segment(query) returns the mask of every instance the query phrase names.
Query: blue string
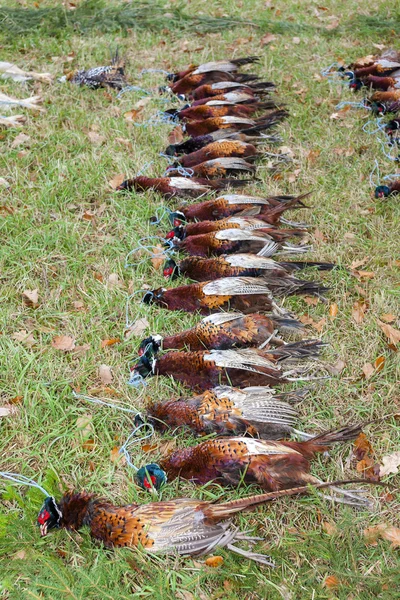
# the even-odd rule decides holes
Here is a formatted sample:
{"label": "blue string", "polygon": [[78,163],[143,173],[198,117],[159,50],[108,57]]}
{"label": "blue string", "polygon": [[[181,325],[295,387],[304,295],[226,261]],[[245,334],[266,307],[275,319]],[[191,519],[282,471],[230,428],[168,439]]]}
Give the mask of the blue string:
{"label": "blue string", "polygon": [[[139,469],[132,462],[128,448],[153,436],[154,434],[154,430],[153,426],[149,423],[142,423],[133,429],[133,430],[126,440],[124,444],[120,447],[119,452],[121,454],[125,457],[128,466],[135,470],[137,472]],[[151,429],[147,434],[141,437],[136,437],[138,432],[144,427]]]}
{"label": "blue string", "polygon": [[19,474],[10,472],[0,472],[0,476],[14,483],[25,485],[39,489],[43,494],[48,497],[52,497],[52,495],[48,492],[40,485],[34,480]]}
{"label": "blue string", "polygon": [[147,383],[145,379],[138,373],[133,372],[130,377],[128,381],[127,380],[127,384],[133,387],[137,388],[141,386],[147,386]]}
{"label": "blue string", "polygon": [[[373,168],[371,172],[369,177],[370,185],[371,187],[375,188],[380,185],[380,176],[379,165],[377,159],[375,159],[375,163]],[[373,180],[373,177],[376,170],[377,172],[378,182],[375,184]]]}
{"label": "blue string", "polygon": [[[168,208],[164,206],[157,208],[155,215],[156,220],[151,221],[151,225],[156,225],[160,224],[165,215],[171,215],[173,211],[172,211]],[[158,216],[160,212],[161,212],[161,216]]]}
{"label": "blue string", "polygon": [[158,249],[163,251],[156,254],[153,252],[154,246],[143,245],[141,242],[145,240],[155,239],[164,243],[166,243],[171,247],[170,241],[163,238],[159,236],[153,235],[152,236],[148,236],[141,238],[138,242],[138,246],[129,252],[126,256],[125,261],[124,268],[128,268],[134,266],[141,263],[131,263],[127,262],[130,256],[138,251],[143,250],[149,253],[151,259],[161,254],[168,256],[167,250],[163,249]]}
{"label": "blue string", "polygon": [[164,158],[168,161],[169,165],[171,165],[175,162],[175,158],[168,155],[162,152],[160,152],[159,155],[160,157]]}
{"label": "blue string", "polygon": [[151,73],[162,73],[166,75],[170,75],[171,74],[167,71],[160,69],[142,69],[140,73],[137,75],[141,78],[144,74]]}
{"label": "blue string", "polygon": [[[179,166],[172,168],[177,171],[177,173],[183,177],[191,178],[194,174],[194,170],[190,168],[185,168],[181,165],[177,165]],[[164,177],[168,177],[169,175],[170,168],[169,168],[164,172]]]}
{"label": "blue string", "polygon": [[400,179],[400,173],[396,173],[394,174],[390,174],[383,177],[383,180],[395,180]]}
{"label": "blue string", "polygon": [[139,91],[147,95],[151,95],[153,93],[150,91],[145,89],[138,86],[131,85],[124,87],[117,95],[118,100],[122,95],[128,92],[135,91]]}
{"label": "blue string", "polygon": [[339,110],[345,107],[346,106],[350,106],[356,108],[362,108],[368,110],[372,110],[371,107],[367,106],[364,101],[357,102],[343,101],[336,105],[335,109]]}
{"label": "blue string", "polygon": [[137,174],[136,177],[138,177],[142,175],[154,162],[155,161],[148,161]]}
{"label": "blue string", "polygon": [[105,406],[121,411],[137,415],[140,414],[138,410],[134,410],[119,406],[114,403],[109,403],[97,398],[83,394],[79,394],[74,391],[72,393],[74,398],[83,400],[88,401],[94,404],[97,404]]}

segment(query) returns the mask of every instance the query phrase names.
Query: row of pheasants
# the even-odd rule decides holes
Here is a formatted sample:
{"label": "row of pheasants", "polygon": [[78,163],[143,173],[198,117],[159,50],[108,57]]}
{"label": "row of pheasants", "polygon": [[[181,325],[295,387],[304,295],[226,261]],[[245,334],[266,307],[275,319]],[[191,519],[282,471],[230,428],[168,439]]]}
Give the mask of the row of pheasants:
{"label": "row of pheasants", "polygon": [[[346,67],[340,69],[341,73],[349,79],[349,88],[355,91],[369,89],[370,93],[364,103],[371,109],[372,113],[378,116],[385,115],[392,115],[385,125],[384,131],[388,137],[389,144],[397,146],[400,140],[400,51],[389,49],[377,55],[369,55],[358,59]],[[388,185],[378,185],[375,190],[375,198],[381,198],[400,193],[400,174],[398,179],[393,181]]]}
{"label": "row of pheasants", "polygon": [[[148,404],[146,419],[159,431],[185,426],[197,435],[242,436],[238,437],[216,437],[167,456],[159,463],[139,469],[138,480],[144,488],[158,488],[168,478],[182,477],[200,484],[214,480],[227,485],[238,485],[241,481],[258,484],[266,493],[218,504],[189,498],[120,507],[86,493],[67,494],[58,502],[48,496],[38,518],[42,536],[55,526],[76,529],[88,524],[93,536],[109,546],[139,546],[151,552],[162,551],[189,555],[204,554],[224,546],[248,558],[270,565],[265,556],[238,548],[233,542],[245,539],[250,544],[256,540],[230,526],[229,519],[233,514],[283,496],[306,493],[310,483],[318,488],[330,486],[338,500],[361,507],[368,503],[355,492],[348,492],[321,482],[310,473],[310,460],[336,442],[354,439],[361,427],[347,427],[301,441],[275,441],[295,431],[297,412],[292,404],[306,396],[304,390],[276,394],[267,386],[293,381],[311,372],[322,344],[318,339],[285,343],[279,334],[301,331],[301,324],[277,304],[276,297],[300,293],[322,295],[326,289],[319,283],[300,279],[293,274],[310,265],[322,270],[332,268],[333,264],[278,260],[270,256],[300,252],[306,248],[288,242],[303,235],[302,224],[292,224],[282,217],[287,210],[304,207],[303,197],[260,197],[225,193],[216,198],[183,205],[171,215],[173,230],[166,234],[166,243],[187,256],[178,262],[169,257],[162,270],[166,278],[188,277],[197,283],[167,289],[161,288],[147,292],[143,301],[164,308],[208,315],[191,329],[172,336],[153,335],[140,344],[140,357],[132,376],[169,375],[200,393],[191,397]],[[259,80],[257,76],[239,73],[240,66],[258,61],[253,57],[194,66],[170,76],[172,92],[191,100],[191,106],[174,113],[191,137],[183,143],[168,147],[167,153],[178,158],[166,176],[158,178],[139,177],[125,181],[120,189],[155,189],[168,198],[199,198],[206,193],[245,186],[249,181],[229,177],[238,173],[255,174],[255,161],[263,156],[259,145],[271,139],[267,133],[287,114],[267,98],[274,85]],[[120,88],[120,65],[106,74]],[[83,84],[88,82],[88,73],[79,73]],[[138,415],[136,425],[143,425]]]}

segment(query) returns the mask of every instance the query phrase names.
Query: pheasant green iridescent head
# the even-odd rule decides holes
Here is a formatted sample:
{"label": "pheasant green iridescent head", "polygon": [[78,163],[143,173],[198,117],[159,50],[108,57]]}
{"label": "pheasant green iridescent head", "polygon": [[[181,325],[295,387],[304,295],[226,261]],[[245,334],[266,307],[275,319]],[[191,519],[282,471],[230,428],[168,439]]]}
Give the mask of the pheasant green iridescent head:
{"label": "pheasant green iridescent head", "polygon": [[136,478],[140,486],[144,489],[149,490],[153,488],[158,490],[166,483],[167,479],[166,473],[162,470],[160,466],[155,463],[151,463],[139,469],[136,474]]}
{"label": "pheasant green iridescent head", "polygon": [[388,197],[390,194],[390,189],[389,187],[384,185],[379,185],[381,186],[377,186],[375,190],[375,198],[379,198]]}
{"label": "pheasant green iridescent head", "polygon": [[49,529],[57,528],[60,526],[60,522],[62,518],[62,514],[54,498],[50,496],[46,498],[37,518],[37,522],[40,529],[40,533],[42,537],[46,536]]}

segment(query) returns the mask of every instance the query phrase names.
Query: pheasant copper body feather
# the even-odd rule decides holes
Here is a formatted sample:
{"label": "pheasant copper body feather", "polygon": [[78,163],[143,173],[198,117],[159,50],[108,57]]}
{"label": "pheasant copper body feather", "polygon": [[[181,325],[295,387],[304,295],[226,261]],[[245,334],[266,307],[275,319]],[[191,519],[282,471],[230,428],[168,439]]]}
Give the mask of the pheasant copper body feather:
{"label": "pheasant copper body feather", "polygon": [[178,197],[188,198],[186,197],[198,198],[214,190],[220,190],[225,189],[230,186],[233,187],[244,187],[248,182],[247,180],[231,179],[218,179],[212,180],[196,178],[176,177],[168,177],[152,178],[140,176],[132,179],[125,180],[116,190],[128,190],[144,191],[148,189],[154,189],[167,198]]}
{"label": "pheasant copper body feather", "polygon": [[192,313],[196,312],[207,315],[223,310],[237,310],[246,314],[258,311],[266,312],[276,308],[268,283],[261,278],[239,277],[235,278],[224,278],[209,282],[192,284],[170,289],[159,288],[145,294],[143,302],[156,305],[169,310],[181,310]]}
{"label": "pheasant copper body feather", "polygon": [[239,157],[243,158],[250,157],[254,157],[259,154],[255,146],[238,140],[221,139],[207,145],[198,151],[185,155],[175,162],[185,167],[191,167],[212,159],[224,157]]}
{"label": "pheasant copper body feather", "polygon": [[263,110],[277,108],[276,103],[272,101],[266,102],[258,102],[250,104],[235,104],[227,101],[211,100],[209,102],[201,105],[193,106],[181,110],[176,113],[177,119],[191,122],[202,121],[206,119],[226,116],[243,117],[250,117],[256,113]]}
{"label": "pheasant copper body feather", "polygon": [[202,235],[213,232],[229,229],[260,230],[263,233],[267,234],[276,241],[281,242],[294,237],[305,237],[305,230],[293,228],[289,229],[279,228],[275,226],[271,226],[261,219],[249,216],[233,216],[228,218],[217,221],[201,221],[177,226],[166,235],[166,239],[174,239],[175,237],[182,240],[192,236]]}
{"label": "pheasant copper body feather", "polygon": [[271,112],[256,119],[252,119],[244,117],[234,116],[228,116],[212,117],[199,121],[188,121],[184,126],[186,133],[191,136],[199,136],[208,134],[221,129],[232,129],[238,131],[243,130],[247,130],[253,127],[260,125],[265,129],[272,127],[282,120],[287,116],[287,112],[284,110],[277,110]]}
{"label": "pheasant copper body feather", "polygon": [[222,313],[207,316],[191,329],[169,336],[162,337],[158,335],[147,338],[142,341],[139,348],[139,355],[143,354],[148,348],[156,355],[160,349],[167,350],[189,350],[194,351],[206,349],[222,349],[246,347],[256,347],[269,341],[283,346],[283,341],[274,336],[274,332],[281,329],[301,330],[301,323],[293,319],[270,318],[258,313],[244,315],[240,313]]}
{"label": "pheasant copper body feather", "polygon": [[222,82],[231,81],[245,84],[251,82],[257,81],[258,77],[255,75],[251,75],[236,73],[231,73],[215,70],[202,73],[190,73],[171,85],[171,91],[175,94],[187,95],[200,86],[206,84],[212,84],[218,82]]}
{"label": "pheasant copper body feather", "polygon": [[190,93],[189,92],[188,97],[195,100],[203,99],[218,96],[216,95],[225,94],[234,91],[251,95],[261,95],[266,94],[275,89],[273,82],[265,82],[259,81],[243,83],[231,81],[222,81],[209,84],[204,84],[196,88]]}
{"label": "pheasant copper body feather", "polygon": [[168,79],[176,82],[190,74],[194,74],[205,73],[215,71],[230,73],[235,73],[243,66],[259,62],[259,57],[255,56],[246,57],[237,59],[225,60],[205,63],[198,65],[190,64],[185,70],[170,74],[167,78]]}
{"label": "pheasant copper body feather", "polygon": [[[290,349],[285,346],[278,349],[271,349],[267,351],[255,349],[229,350],[216,350],[192,352],[169,352],[156,358],[144,354],[132,369],[134,376],[139,375],[144,378],[152,375],[171,376],[177,381],[181,382],[194,389],[203,391],[221,384],[242,387],[265,385],[276,385],[289,382],[289,374],[299,374],[306,371],[307,367],[295,367],[292,362],[307,361],[315,361],[323,344],[317,340],[307,340],[302,343],[292,344]],[[286,373],[281,365],[288,366]]]}
{"label": "pheasant copper body feather", "polygon": [[152,424],[156,430],[161,432],[182,427],[189,429],[197,435],[201,436],[213,433],[221,436],[238,435],[250,435],[254,437],[266,437],[270,439],[275,439],[292,433],[297,419],[297,410],[287,402],[295,402],[304,398],[305,393],[300,390],[292,392],[277,394],[269,387],[256,387],[237,389],[225,385],[206,391],[200,395],[164,401],[151,402],[146,408],[146,421]]}
{"label": "pheasant copper body feather", "polygon": [[309,267],[314,267],[320,270],[330,270],[336,267],[331,263],[322,263],[309,261],[277,262],[270,258],[251,254],[236,253],[231,255],[223,255],[218,257],[208,258],[197,256],[190,256],[181,260],[177,265],[171,258],[164,264],[163,271],[164,277],[173,278],[184,276],[198,282],[207,281],[228,277],[238,277],[243,276],[254,277],[263,276],[269,279],[270,275],[274,278],[287,276],[294,271],[303,269]]}
{"label": "pheasant copper body feather", "polygon": [[[180,498],[163,502],[156,502],[143,505],[132,504],[124,506],[117,506],[106,500],[84,492],[80,493],[65,494],[57,504],[52,497],[47,497],[37,519],[42,537],[52,529],[59,528],[78,530],[85,526],[89,527],[92,537],[100,541],[107,547],[142,547],[146,552],[177,553],[186,556],[206,554],[215,550],[216,547],[225,547],[247,558],[265,564],[269,564],[267,557],[235,546],[234,541],[245,540],[251,543],[260,538],[250,538],[230,525],[229,519],[235,514],[279,498],[308,492],[308,485],[294,489],[256,495],[218,504],[194,499]],[[319,488],[351,482],[333,482],[329,484],[317,484]]]}

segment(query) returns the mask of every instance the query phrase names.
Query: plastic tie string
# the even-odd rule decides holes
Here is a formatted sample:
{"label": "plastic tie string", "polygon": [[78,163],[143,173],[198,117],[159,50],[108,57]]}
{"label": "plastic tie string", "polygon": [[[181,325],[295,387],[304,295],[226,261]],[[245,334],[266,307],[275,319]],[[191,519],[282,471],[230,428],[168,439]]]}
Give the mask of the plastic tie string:
{"label": "plastic tie string", "polygon": [[[194,173],[194,170],[190,168],[185,168],[181,165],[176,166],[178,167],[174,167],[174,170],[177,171],[178,175],[189,178],[193,177]],[[169,169],[167,169],[164,174],[165,178],[169,176]]]}
{"label": "plastic tie string", "polygon": [[24,476],[17,473],[7,472],[0,472],[0,476],[9,481],[16,484],[25,485],[38,489],[47,497],[54,497],[34,480],[30,478]]}
{"label": "plastic tie string", "polygon": [[149,245],[143,245],[142,241],[146,240],[155,239],[162,242],[167,245],[168,245],[169,249],[173,249],[173,244],[172,240],[166,240],[160,236],[153,235],[141,238],[138,242],[138,246],[133,249],[126,255],[125,259],[124,268],[135,267],[139,265],[142,261],[137,262],[139,263],[132,263],[128,262],[130,256],[135,253],[139,251],[143,250],[149,254],[149,258],[154,258],[159,257],[161,254],[168,258],[168,250],[163,249],[159,248],[160,252],[154,253],[154,247]]}
{"label": "plastic tie string", "polygon": [[74,398],[87,401],[96,404],[109,407],[120,411],[136,415],[140,414],[139,410],[125,408],[116,404],[111,402],[107,402],[98,398],[78,393],[74,391],[72,393]]}
{"label": "plastic tie string", "polygon": [[348,106],[355,108],[362,108],[368,110],[372,110],[371,107],[365,104],[365,100],[358,102],[347,101],[343,101],[339,103],[335,106],[335,109],[340,110]]}
{"label": "plastic tie string", "polygon": [[[156,209],[155,215],[150,222],[151,225],[159,225],[163,219],[167,214],[168,218],[172,213],[171,209],[168,208],[164,206],[161,206]],[[161,213],[161,216],[158,215]]]}
{"label": "plastic tie string", "polygon": [[[129,451],[129,447],[130,448],[138,443],[150,438],[154,435],[154,428],[152,424],[148,423],[142,423],[136,427],[135,427],[119,450],[119,453],[124,456],[129,467],[131,467],[136,473],[139,469],[133,464]],[[150,429],[150,431],[143,436],[137,437],[137,433],[144,428]]]}
{"label": "plastic tie string", "polygon": [[[380,185],[380,174],[379,165],[377,159],[375,159],[374,167],[373,168],[370,174],[369,178],[370,186],[374,188]],[[374,181],[374,180],[375,170],[377,173],[377,177],[378,179],[376,184]]]}
{"label": "plastic tie string", "polygon": [[[123,95],[128,92],[135,91],[144,93],[146,95],[151,95],[152,92],[143,88],[142,88],[138,86],[130,85],[121,89],[117,96],[118,99]],[[146,96],[142,96],[142,98],[144,97]]]}

